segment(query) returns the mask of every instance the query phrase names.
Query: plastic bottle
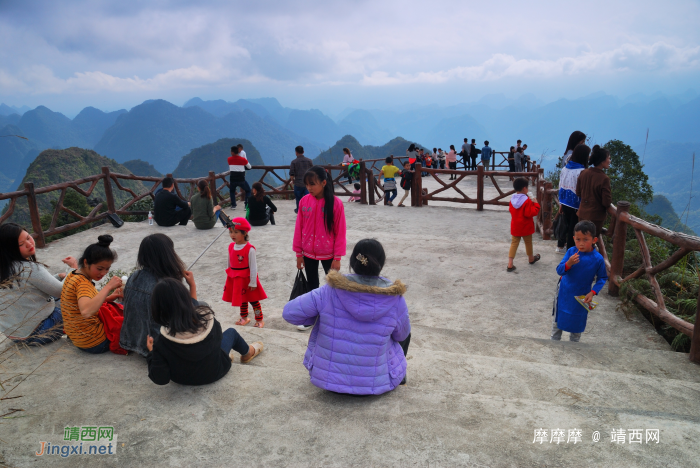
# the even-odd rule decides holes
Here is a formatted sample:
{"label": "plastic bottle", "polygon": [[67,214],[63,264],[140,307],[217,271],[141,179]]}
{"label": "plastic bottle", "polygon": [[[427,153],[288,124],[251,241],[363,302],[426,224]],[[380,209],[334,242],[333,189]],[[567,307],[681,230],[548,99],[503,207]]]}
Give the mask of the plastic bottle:
{"label": "plastic bottle", "polygon": [[149,211],[148,215],[148,219],[149,225],[153,225],[153,216],[151,211]]}

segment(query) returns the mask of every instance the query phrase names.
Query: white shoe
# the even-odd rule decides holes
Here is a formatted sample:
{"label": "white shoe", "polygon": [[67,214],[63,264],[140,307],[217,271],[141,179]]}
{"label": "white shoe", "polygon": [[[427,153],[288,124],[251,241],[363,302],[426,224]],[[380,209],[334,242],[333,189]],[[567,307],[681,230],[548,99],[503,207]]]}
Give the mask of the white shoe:
{"label": "white shoe", "polygon": [[297,329],[301,331],[305,331],[310,329],[313,328],[313,325],[308,326],[300,325],[296,327],[298,328]]}
{"label": "white shoe", "polygon": [[567,250],[565,247],[559,248],[558,246],[556,249],[555,247],[555,252],[561,254],[565,254]]}

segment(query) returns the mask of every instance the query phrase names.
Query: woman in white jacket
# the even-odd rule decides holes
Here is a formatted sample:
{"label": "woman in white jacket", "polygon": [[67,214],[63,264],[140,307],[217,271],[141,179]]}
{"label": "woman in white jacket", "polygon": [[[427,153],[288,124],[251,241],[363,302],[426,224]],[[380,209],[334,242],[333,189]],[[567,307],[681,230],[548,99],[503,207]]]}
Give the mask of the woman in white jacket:
{"label": "woman in white jacket", "polygon": [[[62,280],[66,274],[51,275],[45,266],[36,261],[34,238],[20,226],[13,223],[6,223],[0,226],[0,331],[13,341],[33,345],[47,344],[61,337],[63,333],[63,321],[60,308],[55,298],[60,298],[62,287]],[[62,261],[77,270],[77,260],[71,256]]]}

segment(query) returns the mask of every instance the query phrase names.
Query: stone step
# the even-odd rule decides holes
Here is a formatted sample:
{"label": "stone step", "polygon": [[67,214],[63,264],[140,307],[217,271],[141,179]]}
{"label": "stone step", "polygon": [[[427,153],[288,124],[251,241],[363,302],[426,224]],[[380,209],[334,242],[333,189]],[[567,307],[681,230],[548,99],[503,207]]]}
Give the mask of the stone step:
{"label": "stone step", "polygon": [[[465,355],[438,352],[410,359],[409,384],[383,396],[360,398],[326,392],[311,385],[297,353],[299,338],[290,332],[246,329],[245,335],[261,337],[268,345],[263,354],[249,365],[234,364],[228,375],[212,385],[196,387],[153,385],[146,377],[146,361],[139,356],[87,355],[65,342],[56,344],[45,363],[22,384],[26,401],[13,402],[13,407],[24,408],[23,417],[12,420],[12,431],[4,432],[3,439],[13,450],[2,450],[3,462],[11,466],[35,465],[92,466],[97,462],[87,457],[35,457],[41,440],[62,443],[64,426],[109,425],[118,436],[117,456],[100,458],[102,466],[139,466],[151,463],[156,452],[162,465],[191,466],[221,465],[224,460],[236,459],[236,465],[273,466],[565,466],[578,459],[595,466],[668,466],[694,466],[698,460],[694,442],[700,435],[699,418],[656,410],[621,408],[615,405],[636,399],[636,395],[624,393],[628,388],[600,389],[592,378],[589,389],[603,390],[600,396],[586,394],[580,399],[547,389],[535,399],[518,379],[500,382],[497,374],[509,370],[496,364],[474,363]],[[660,429],[660,444],[621,444],[611,443],[611,429]],[[529,378],[547,385],[573,386],[563,367]],[[578,443],[549,443],[551,429],[581,429],[583,439]],[[36,384],[52,389],[51,398],[27,398]],[[533,443],[535,429],[547,429],[548,437],[544,443]],[[471,393],[476,388],[493,389],[495,394]],[[601,431],[600,442],[592,442],[593,431]],[[686,388],[683,393],[697,397],[697,390]],[[279,358],[287,353],[293,360],[288,364]]]}
{"label": "stone step", "polygon": [[[507,359],[527,362],[644,376],[700,383],[700,366],[689,362],[687,354],[670,351],[641,348],[628,345],[604,345],[581,342],[577,343],[566,341],[556,342],[546,339],[506,336],[495,336],[467,331],[412,325],[411,351],[417,348],[430,351],[444,351],[453,353]],[[266,318],[266,328],[308,335],[309,332],[298,332],[295,326],[289,324],[279,317]]]}

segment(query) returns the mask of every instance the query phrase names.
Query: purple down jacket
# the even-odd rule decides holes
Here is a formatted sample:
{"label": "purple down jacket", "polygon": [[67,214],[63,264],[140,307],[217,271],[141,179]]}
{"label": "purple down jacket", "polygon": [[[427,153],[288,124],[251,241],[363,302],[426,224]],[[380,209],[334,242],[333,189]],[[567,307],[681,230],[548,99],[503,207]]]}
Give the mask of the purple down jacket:
{"label": "purple down jacket", "polygon": [[411,331],[407,305],[403,296],[407,288],[399,281],[391,283],[385,278],[354,275],[345,276],[336,271],[331,270],[327,277],[327,285],[312,291],[291,301],[284,306],[283,319],[294,325],[315,325],[311,333],[303,364],[309,370],[311,382],[319,388],[335,392],[361,395],[385,393],[394,389],[399,385],[406,373],[407,363],[399,342],[405,340]]}

